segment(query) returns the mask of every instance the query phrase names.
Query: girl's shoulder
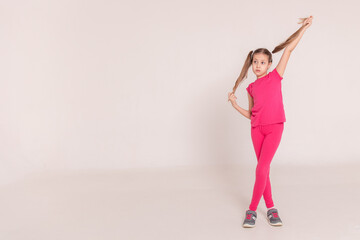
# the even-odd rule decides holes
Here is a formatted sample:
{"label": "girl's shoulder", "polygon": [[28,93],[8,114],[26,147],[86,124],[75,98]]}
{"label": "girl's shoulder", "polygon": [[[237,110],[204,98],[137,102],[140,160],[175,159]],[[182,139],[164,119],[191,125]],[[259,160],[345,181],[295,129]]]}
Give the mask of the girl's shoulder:
{"label": "girl's shoulder", "polygon": [[283,79],[282,75],[281,77],[279,73],[278,73],[276,68],[275,68],[270,72],[268,73],[269,77],[269,78],[279,80],[277,81],[281,81]]}

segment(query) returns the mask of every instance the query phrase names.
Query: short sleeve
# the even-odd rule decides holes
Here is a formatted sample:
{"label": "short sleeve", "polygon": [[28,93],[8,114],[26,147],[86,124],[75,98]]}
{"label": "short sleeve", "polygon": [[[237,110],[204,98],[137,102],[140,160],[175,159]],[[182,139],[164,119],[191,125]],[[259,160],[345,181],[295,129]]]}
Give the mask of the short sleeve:
{"label": "short sleeve", "polygon": [[251,97],[253,97],[252,92],[252,87],[253,83],[250,83],[246,89],[248,93],[249,93]]}
{"label": "short sleeve", "polygon": [[271,76],[275,79],[280,81],[284,78],[282,77],[281,77],[279,73],[278,73],[276,68],[271,72]]}

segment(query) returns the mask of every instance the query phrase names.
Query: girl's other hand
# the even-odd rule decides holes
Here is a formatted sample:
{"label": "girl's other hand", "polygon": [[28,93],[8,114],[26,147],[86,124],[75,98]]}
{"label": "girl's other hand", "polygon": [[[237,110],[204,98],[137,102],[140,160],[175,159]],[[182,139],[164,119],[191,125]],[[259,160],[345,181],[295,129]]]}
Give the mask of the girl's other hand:
{"label": "girl's other hand", "polygon": [[313,16],[311,16],[307,18],[300,18],[301,22],[300,20],[299,24],[302,23],[302,26],[305,26],[305,30],[306,29],[311,26],[313,18]]}
{"label": "girl's other hand", "polygon": [[229,92],[228,95],[228,101],[231,101],[231,104],[235,104],[236,102],[237,97],[235,95],[233,92]]}

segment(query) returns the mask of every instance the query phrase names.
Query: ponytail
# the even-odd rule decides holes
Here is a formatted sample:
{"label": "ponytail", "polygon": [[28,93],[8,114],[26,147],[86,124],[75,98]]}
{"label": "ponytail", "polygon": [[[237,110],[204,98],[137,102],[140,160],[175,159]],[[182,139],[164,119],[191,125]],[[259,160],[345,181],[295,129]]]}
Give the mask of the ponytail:
{"label": "ponytail", "polygon": [[234,94],[236,90],[239,85],[242,81],[248,77],[248,70],[252,63],[253,55],[254,51],[250,51],[248,54],[243,66],[243,67],[239,76],[237,79],[233,88],[233,92]]}
{"label": "ponytail", "polygon": [[[285,41],[277,46],[276,46],[272,52],[273,53],[279,52],[280,51],[286,47],[292,42],[295,40],[302,30],[306,25],[304,25],[301,27],[294,33]],[[303,23],[307,18],[300,18],[300,22],[298,23]]]}

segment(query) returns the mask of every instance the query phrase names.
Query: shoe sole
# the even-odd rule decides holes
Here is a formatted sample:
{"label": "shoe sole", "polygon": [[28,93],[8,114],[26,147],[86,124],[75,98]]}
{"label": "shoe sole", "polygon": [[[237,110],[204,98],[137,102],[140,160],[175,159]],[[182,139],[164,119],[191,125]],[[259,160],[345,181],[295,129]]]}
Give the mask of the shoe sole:
{"label": "shoe sole", "polygon": [[267,216],[267,220],[270,225],[275,226],[282,226],[283,225],[282,222],[275,223],[271,223],[268,217]]}
{"label": "shoe sole", "polygon": [[252,228],[256,226],[257,225],[243,224],[243,227],[246,228]]}

